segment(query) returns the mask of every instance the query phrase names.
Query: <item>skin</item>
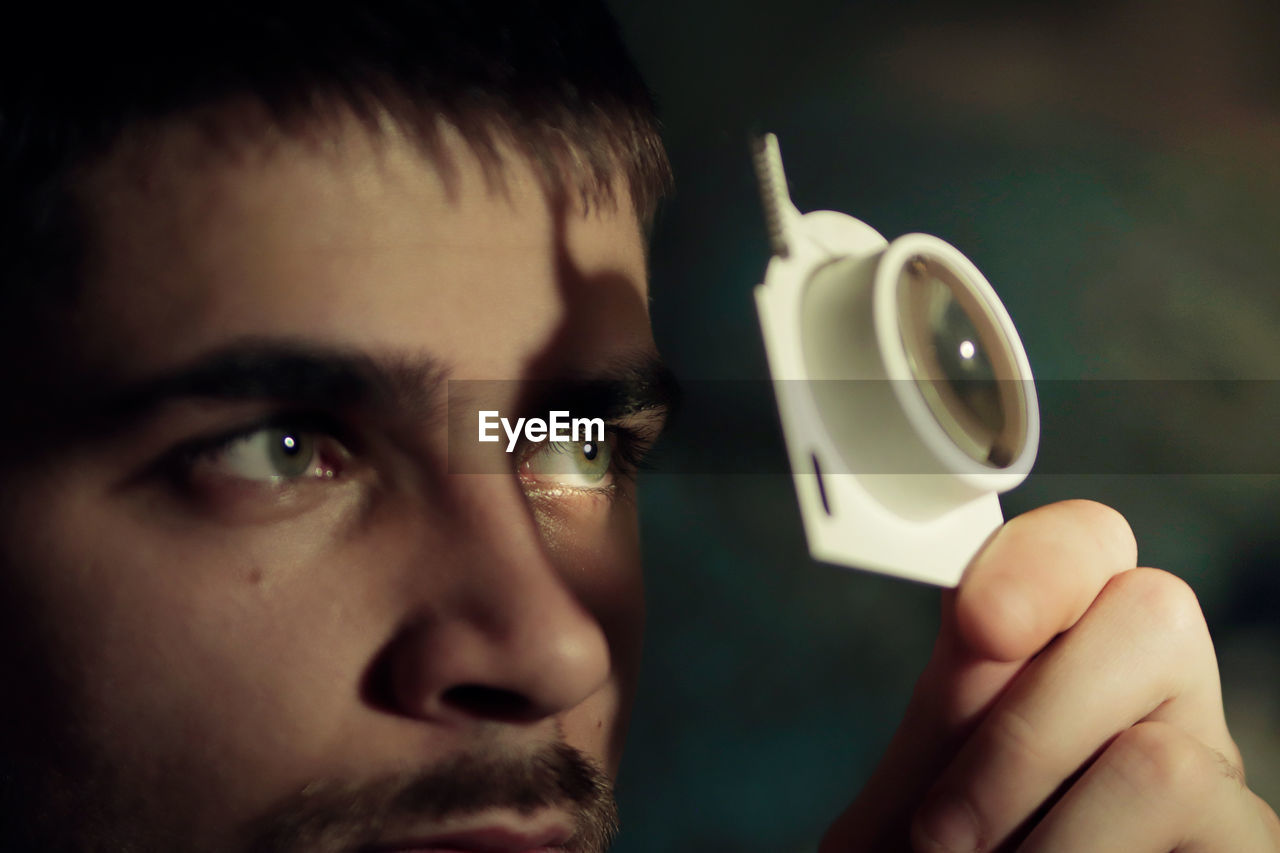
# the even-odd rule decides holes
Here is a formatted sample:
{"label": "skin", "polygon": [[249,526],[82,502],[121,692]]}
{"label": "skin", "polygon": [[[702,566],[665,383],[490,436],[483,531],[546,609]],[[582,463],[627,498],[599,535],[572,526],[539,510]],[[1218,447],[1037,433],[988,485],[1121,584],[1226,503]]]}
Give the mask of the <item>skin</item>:
{"label": "skin", "polygon": [[[366,785],[375,812],[382,782],[451,763],[510,761],[565,743],[610,777],[616,771],[638,666],[643,608],[634,501],[628,476],[614,471],[612,489],[557,488],[558,480],[517,468],[500,445],[475,446],[491,473],[449,474],[447,426],[425,371],[411,371],[417,403],[330,412],[347,432],[298,429],[318,446],[315,472],[280,479],[254,441],[203,448],[174,467],[173,447],[243,429],[292,406],[278,399],[172,399],[123,424],[100,418],[33,442],[4,485],[3,598],[13,604],[2,671],[23,678],[27,704],[6,710],[0,748],[59,826],[90,823],[72,847],[235,850],[249,843],[248,825],[275,813],[287,798]],[[124,146],[87,183],[95,274],[50,338],[65,343],[48,382],[71,410],[98,393],[163,375],[242,340],[283,341],[406,363],[432,357],[450,379],[493,380],[486,407],[513,413],[528,381],[652,354],[642,237],[624,188],[614,204],[586,212],[551,201],[522,157],[505,152],[502,186],[492,186],[471,149],[445,128],[445,169],[392,131],[374,138],[353,121],[325,131],[324,145],[302,138],[216,150],[181,123],[149,137],[145,165]],[[574,818],[559,804],[521,810],[501,804],[437,816],[397,815],[369,834],[347,826],[332,839],[393,844],[483,827],[561,843]]]}
{"label": "skin", "polygon": [[1089,501],[1070,501],[1038,509],[1007,522],[968,569],[957,591],[944,596],[942,626],[932,658],[888,750],[863,793],[826,833],[821,850],[830,851],[1108,851],[1136,853],[1280,850],[1280,824],[1274,812],[1245,786],[1242,759],[1225,725],[1214,649],[1195,595],[1183,581],[1161,570],[1136,567],[1137,547],[1126,521],[1112,509]]}
{"label": "skin", "polygon": [[[376,138],[352,123],[325,130],[325,145],[301,138],[213,151],[187,126],[170,125],[132,152],[127,145],[87,178],[83,193],[95,226],[90,280],[75,303],[50,329],[46,384],[68,411],[246,340],[287,342],[433,368],[401,371],[424,387],[403,406],[338,408],[342,431],[294,425],[317,445],[317,462],[300,475],[265,477],[260,444],[212,440],[297,407],[280,399],[175,398],[128,420],[67,417],[6,462],[0,669],[24,699],[0,710],[0,755],[21,785],[4,790],[9,815],[33,816],[42,841],[78,850],[265,850],[288,836],[299,850],[397,849],[481,826],[565,843],[576,817],[555,797],[529,805],[524,788],[503,786],[554,745],[613,775],[636,678],[643,615],[632,487],[619,470],[610,490],[567,485],[503,456],[500,443],[451,456],[446,424],[428,394],[435,370],[459,380],[505,379],[481,402],[504,413],[519,408],[530,381],[651,354],[642,238],[622,189],[616,205],[584,212],[548,197],[523,159],[507,150],[496,188],[467,146],[445,132],[446,169],[391,131]],[[1137,566],[1134,539],[1120,516],[1095,504],[1068,501],[1006,524],[947,596],[938,648],[880,770],[824,840],[823,850],[1242,851],[1280,849],[1276,816],[1243,786],[1241,759],[1224,725],[1213,650],[1194,596],[1176,577]],[[482,807],[390,809],[406,778],[435,779],[437,795],[471,781],[500,792]],[[289,836],[290,823],[348,810],[350,820]],[[947,832],[970,834],[971,843],[946,843]]]}

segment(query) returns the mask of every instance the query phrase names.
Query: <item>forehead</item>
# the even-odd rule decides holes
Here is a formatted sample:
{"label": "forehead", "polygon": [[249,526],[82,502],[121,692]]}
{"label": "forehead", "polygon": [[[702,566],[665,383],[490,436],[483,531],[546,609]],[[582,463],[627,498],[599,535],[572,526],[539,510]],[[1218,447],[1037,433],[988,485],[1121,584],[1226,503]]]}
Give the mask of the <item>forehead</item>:
{"label": "forehead", "polygon": [[581,363],[650,348],[642,236],[625,188],[615,193],[617,204],[588,211],[548,195],[528,160],[504,148],[497,177],[456,133],[443,129],[437,156],[428,159],[417,145],[392,129],[373,134],[356,120],[338,121],[324,133],[270,138],[259,144],[212,146],[198,128],[176,124],[148,137],[145,145],[126,145],[83,183],[83,198],[91,233],[87,282],[70,317],[78,355],[101,370],[128,375],[174,364],[236,339],[289,338],[361,350],[426,354],[441,358],[459,378],[510,379],[574,369]]}

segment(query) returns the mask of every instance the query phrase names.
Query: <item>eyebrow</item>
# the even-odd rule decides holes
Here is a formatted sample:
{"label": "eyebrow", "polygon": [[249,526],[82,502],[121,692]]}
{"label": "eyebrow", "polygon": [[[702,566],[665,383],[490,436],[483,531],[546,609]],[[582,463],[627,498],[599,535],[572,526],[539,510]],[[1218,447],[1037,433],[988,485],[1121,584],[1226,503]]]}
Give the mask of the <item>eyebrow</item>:
{"label": "eyebrow", "polygon": [[87,420],[127,423],[143,417],[169,403],[184,399],[202,399],[236,401],[275,400],[306,407],[345,408],[358,407],[407,415],[426,420],[440,416],[443,404],[443,387],[449,371],[443,361],[431,356],[396,357],[374,356],[360,351],[291,341],[254,340],[235,343],[201,356],[178,368],[110,388],[91,397],[86,407]]}
{"label": "eyebrow", "polygon": [[[444,361],[431,355],[374,355],[363,351],[287,340],[251,340],[232,343],[172,370],[93,393],[78,420],[108,429],[124,427],[173,402],[188,399],[238,401],[271,400],[307,408],[330,409],[363,409],[373,414],[425,423],[438,421],[446,411],[450,369]],[[610,418],[655,411],[667,412],[677,407],[680,393],[674,376],[655,353],[644,351],[560,380],[523,380],[522,400],[543,406],[591,411]]]}

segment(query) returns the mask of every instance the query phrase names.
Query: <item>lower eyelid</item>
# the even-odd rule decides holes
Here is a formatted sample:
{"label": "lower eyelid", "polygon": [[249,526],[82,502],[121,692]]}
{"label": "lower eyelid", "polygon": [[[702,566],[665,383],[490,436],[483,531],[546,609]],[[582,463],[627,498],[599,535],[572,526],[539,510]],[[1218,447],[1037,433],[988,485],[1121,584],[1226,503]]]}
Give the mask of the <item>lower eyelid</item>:
{"label": "lower eyelid", "polygon": [[[371,467],[361,465],[355,460],[336,465],[328,447],[342,447],[327,439],[318,464],[331,472],[332,476],[307,476],[279,481],[253,479],[218,470],[214,464],[199,459],[200,453],[188,465],[179,465],[171,477],[172,486],[187,511],[204,520],[235,525],[286,522],[323,506],[343,505],[351,508],[365,506],[376,486]],[[352,459],[343,447],[338,454],[345,460]]]}
{"label": "lower eyelid", "polygon": [[526,486],[524,490],[527,497],[532,500],[539,500],[561,502],[567,498],[576,498],[584,500],[603,500],[611,503],[619,497],[619,489],[615,482],[601,487],[585,487],[563,486],[549,484]]}

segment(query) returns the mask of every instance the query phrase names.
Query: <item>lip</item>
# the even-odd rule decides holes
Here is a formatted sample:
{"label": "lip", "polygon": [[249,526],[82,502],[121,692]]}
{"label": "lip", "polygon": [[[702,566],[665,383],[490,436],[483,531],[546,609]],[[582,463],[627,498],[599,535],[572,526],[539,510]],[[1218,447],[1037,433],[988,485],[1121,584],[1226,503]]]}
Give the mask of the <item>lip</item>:
{"label": "lip", "polygon": [[524,821],[519,824],[492,822],[438,834],[418,837],[410,836],[404,841],[376,844],[361,853],[564,853],[564,847],[573,835],[572,826],[558,820],[533,823]]}

